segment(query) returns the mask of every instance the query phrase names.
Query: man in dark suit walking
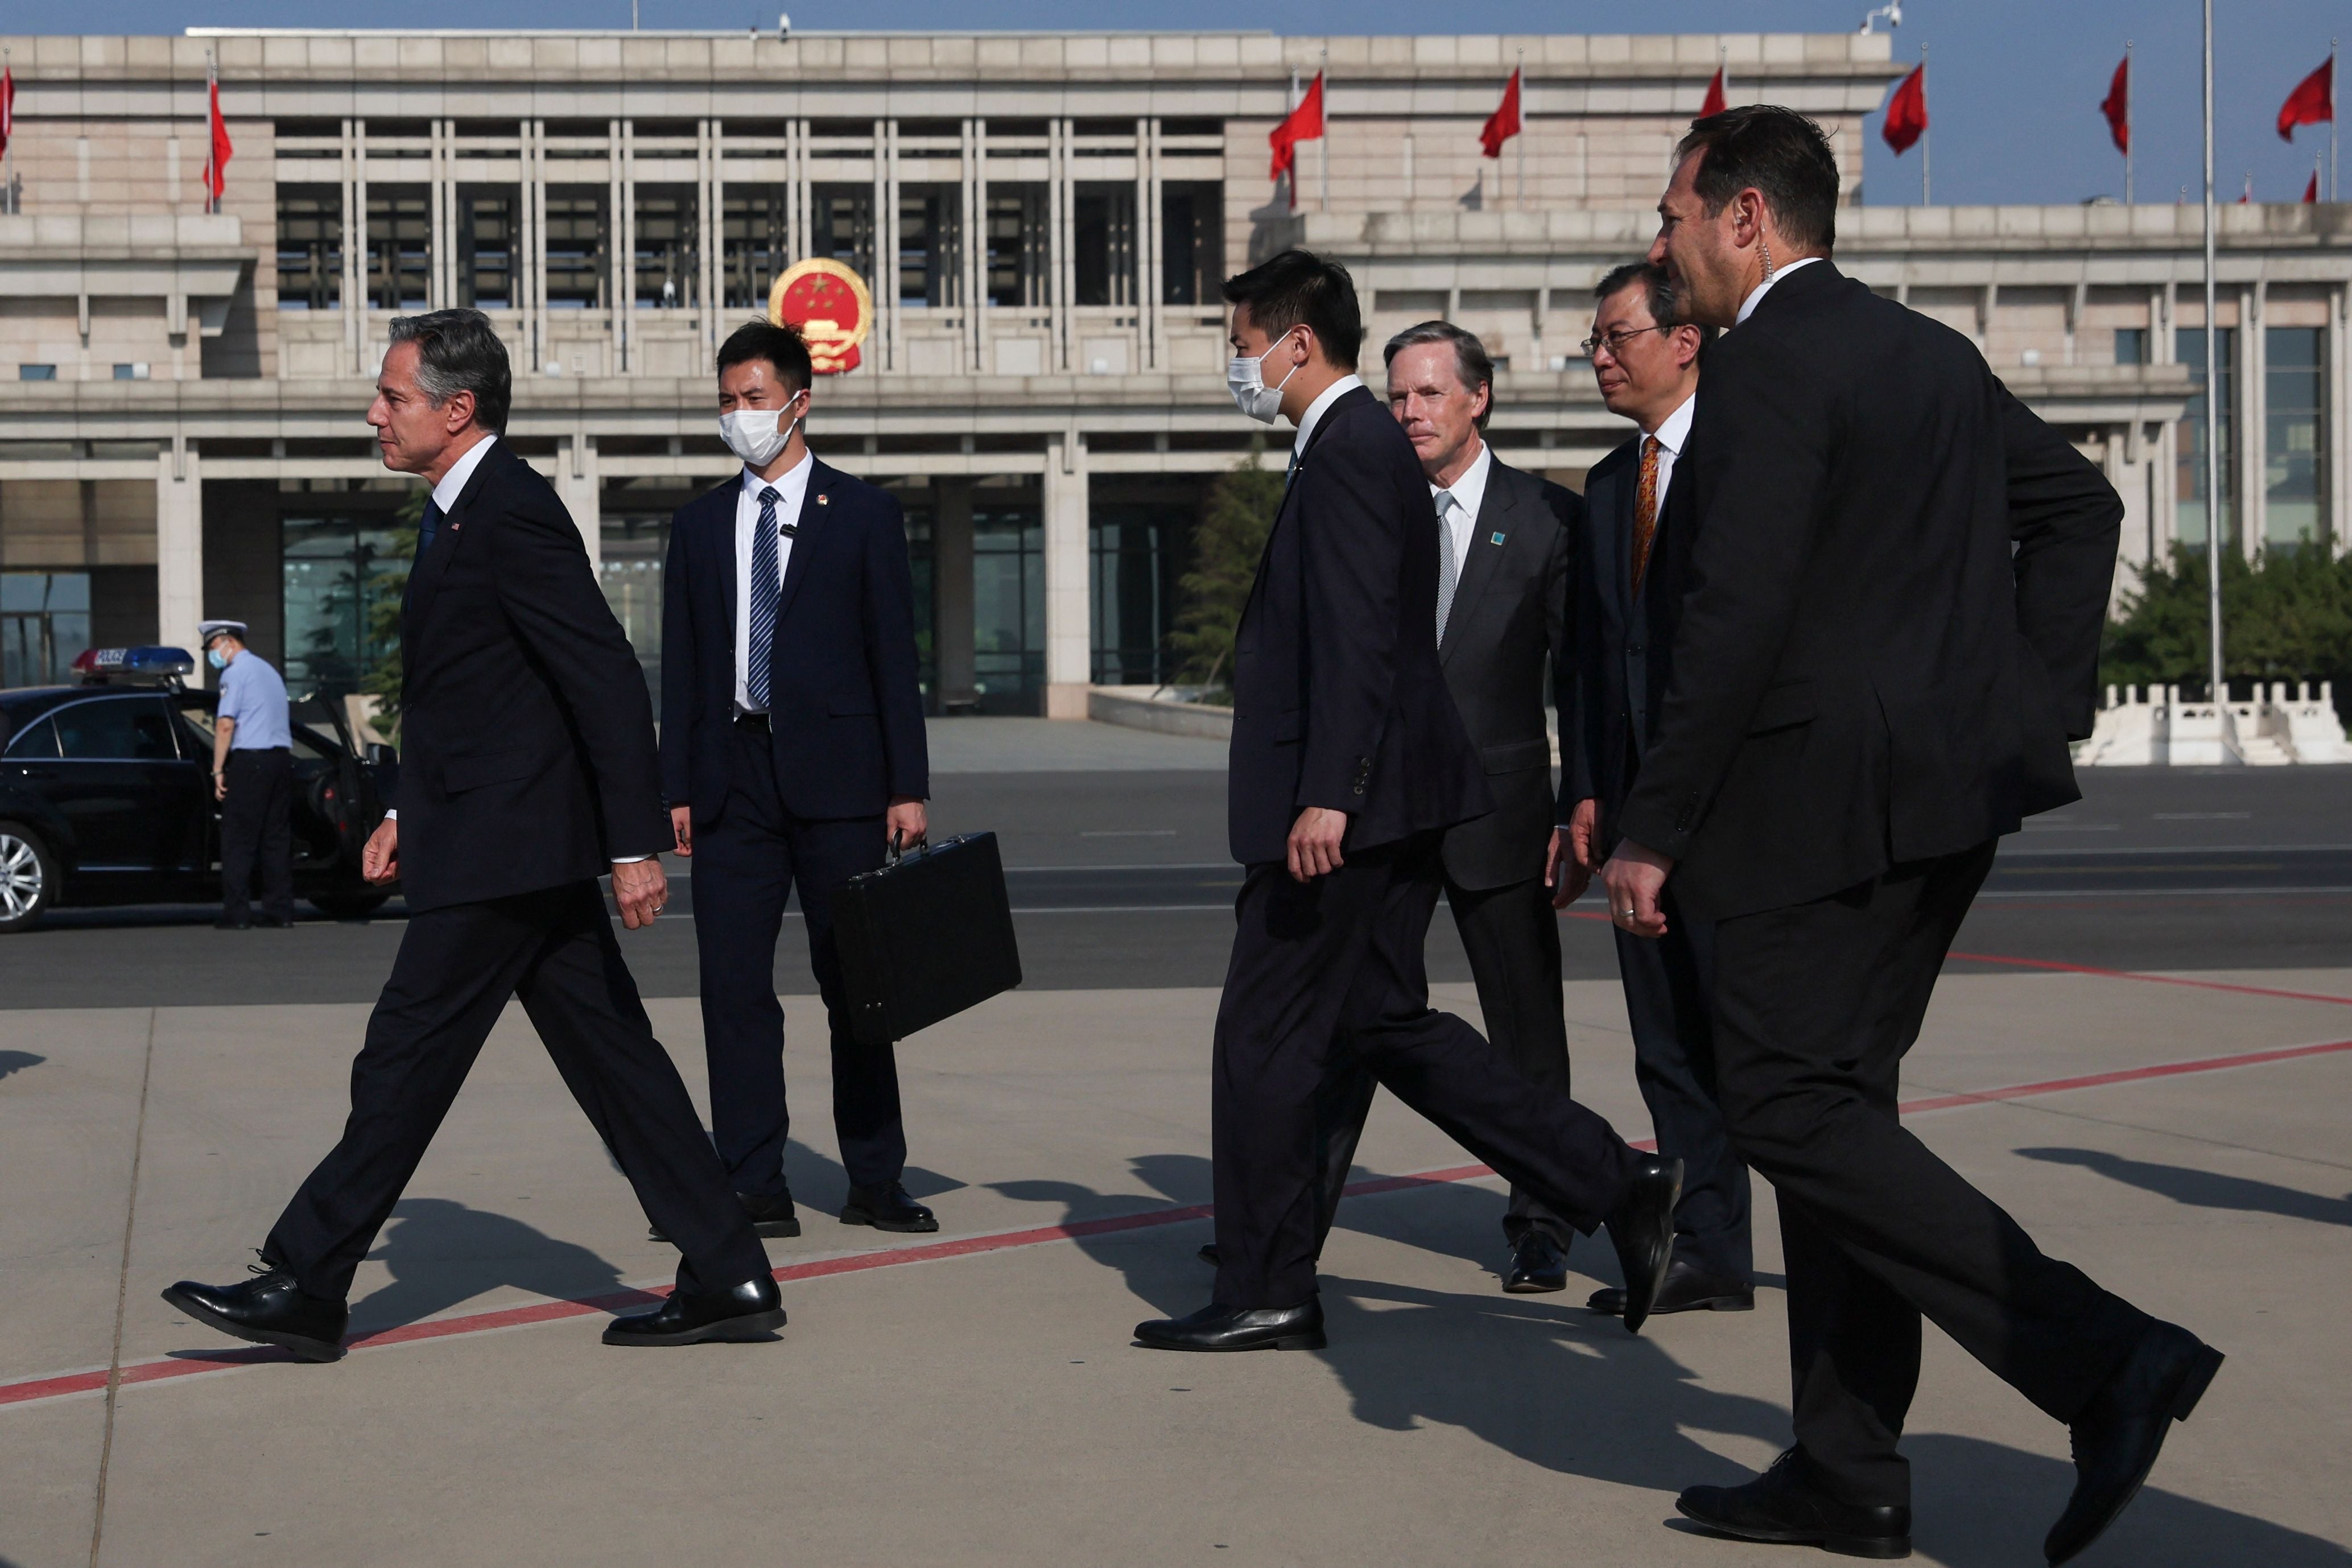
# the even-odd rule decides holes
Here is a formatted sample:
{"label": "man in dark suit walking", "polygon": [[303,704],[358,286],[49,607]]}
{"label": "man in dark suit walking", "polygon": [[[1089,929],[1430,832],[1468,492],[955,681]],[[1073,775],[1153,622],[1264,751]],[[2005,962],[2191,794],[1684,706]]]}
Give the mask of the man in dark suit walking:
{"label": "man in dark suit walking", "polygon": [[269,1235],[255,1278],[224,1288],[181,1281],[163,1299],[211,1327],[317,1362],[340,1357],[351,1282],[509,998],[520,998],[566,1082],[656,1223],[680,1242],[677,1288],[658,1310],[614,1321],[605,1343],[658,1345],[763,1337],[786,1320],[764,1251],[728,1190],[678,1072],[656,1039],[612,931],[596,878],[609,868],[625,926],[649,926],[667,898],[658,854],[667,847],[649,703],[641,670],[597,584],[574,524],[549,485],[501,439],[511,392],[506,352],[480,311],[449,310],[395,320],[370,416],[387,468],[423,476],[431,486],[402,620],[404,764],[397,800],[365,847],[364,874],[377,883],[400,879],[412,915],[352,1073],[352,1112],[341,1141],[305,1182]]}
{"label": "man in dark suit walking", "polygon": [[843,882],[882,865],[891,840],[908,847],[924,839],[929,782],[911,578],[901,507],[889,494],[813,458],[804,434],[814,381],[810,353],[793,329],[756,321],[731,333],[717,357],[721,435],[744,465],[738,474],[682,509],[674,519],[665,580],[662,771],[678,853],[692,856],[701,1000],[716,1142],[737,1195],[762,1236],[797,1236],[801,1229],[782,1163],[790,1123],[782,1064],[784,1017],[772,984],[775,950],[788,898],[795,887],[829,1026],[835,1133],[850,1188],[839,1219],[897,1232],[936,1232],[937,1218],[902,1185],[907,1147],[892,1047],[858,1044],[845,1016],[830,900]]}
{"label": "man in dark suit walking", "polygon": [[[1487,1037],[1529,1079],[1567,1093],[1570,1080],[1558,921],[1551,905],[1559,840],[1544,704],[1546,674],[1561,656],[1572,531],[1581,527],[1584,502],[1568,489],[1505,465],[1482,438],[1493,404],[1493,362],[1476,335],[1449,322],[1433,320],[1395,335],[1384,347],[1390,406],[1412,445],[1440,520],[1441,556],[1436,636],[1444,678],[1477,757],[1495,810],[1445,829],[1440,847],[1444,891],[1471,966]],[[1511,1252],[1502,1288],[1516,1294],[1564,1289],[1571,1226],[1516,1184],[1502,1223]],[[1361,1067],[1338,1072],[1323,1090],[1320,1236],[1328,1234],[1377,1083]],[[1562,890],[1572,900],[1587,882],[1586,868],[1570,861]]]}
{"label": "man in dark suit walking", "polygon": [[1831,262],[1840,168],[1819,126],[1786,109],[1753,105],[1696,121],[1682,144],[1651,258],[1667,266],[1689,319],[1727,330],[1708,354],[1685,474],[1696,519],[1668,685],[1602,877],[1613,918],[1636,935],[1662,935],[1669,877],[1679,908],[1715,923],[1717,1087],[1735,1147],[1776,1189],[1787,1273],[1796,1445],[1755,1481],[1685,1490],[1681,1511],[1723,1534],[1890,1558],[1909,1552],[1909,1472],[1896,1447],[1919,1372],[1923,1315],[2070,1431],[2078,1482],[2044,1546],[2053,1564],[2075,1556],[2118,1515],[2154,1464],[2169,1421],[2189,1416],[2222,1359],[2184,1329],[2157,1321],[2039,1249],[2020,1226],[1900,1125],[1897,1080],[1948,949],[2005,835],[2026,816],[2076,798],[2066,742],[2091,731],[2095,666],[2123,507],[2098,471],[2006,392],[1970,341],[1841,275]]}
{"label": "man in dark suit walking", "polygon": [[1294,249],[1226,282],[1234,312],[1229,387],[1244,414],[1297,426],[1288,484],[1236,635],[1228,836],[1246,875],[1236,902],[1237,932],[1216,1026],[1213,1094],[1217,1279],[1213,1303],[1188,1317],[1139,1324],[1138,1341],[1155,1349],[1216,1351],[1320,1347],[1325,1336],[1315,1277],[1318,1210],[1317,1098],[1336,1057],[1356,1057],[1408,1103],[1581,1231],[1608,1223],[1633,1295],[1626,1322],[1637,1329],[1669,1258],[1677,1166],[1638,1154],[1564,1091],[1530,1081],[1462,1020],[1429,1008],[1423,948],[1442,881],[1442,831],[1489,809],[1491,798],[1437,662],[1439,538],[1429,490],[1410,440],[1354,373],[1362,320],[1345,268]]}
{"label": "man in dark suit walking", "polygon": [[[1587,349],[1604,403],[1640,429],[1591,471],[1587,526],[1579,531],[1571,657],[1561,668],[1564,800],[1574,803],[1564,833],[1576,863],[1596,868],[1608,851],[1672,669],[1672,618],[1680,602],[1679,563],[1692,519],[1675,482],[1690,437],[1702,349],[1714,330],[1679,320],[1674,289],[1664,268],[1644,261],[1612,269],[1597,288],[1598,312]],[[1666,932],[1654,940],[1614,929],[1639,1084],[1662,1152],[1682,1159],[1686,1174],[1676,1215],[1675,1258],[1653,1312],[1749,1310],[1753,1304],[1749,1173],[1729,1142],[1716,1094],[1711,1005],[1713,925],[1677,906],[1669,888]],[[1609,1287],[1591,1298],[1594,1311],[1622,1311],[1623,1292]],[[1573,880],[1563,879],[1558,901],[1565,909]]]}

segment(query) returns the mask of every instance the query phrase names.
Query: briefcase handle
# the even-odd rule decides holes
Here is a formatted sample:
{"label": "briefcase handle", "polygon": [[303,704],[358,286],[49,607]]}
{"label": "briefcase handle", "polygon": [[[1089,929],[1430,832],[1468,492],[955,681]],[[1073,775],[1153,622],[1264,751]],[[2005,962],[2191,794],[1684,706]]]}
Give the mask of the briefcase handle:
{"label": "briefcase handle", "polygon": [[[908,851],[901,849],[902,830],[894,829],[890,834],[887,847],[886,866],[896,866]],[[914,847],[910,853],[919,856],[928,851],[931,847],[927,836]]]}

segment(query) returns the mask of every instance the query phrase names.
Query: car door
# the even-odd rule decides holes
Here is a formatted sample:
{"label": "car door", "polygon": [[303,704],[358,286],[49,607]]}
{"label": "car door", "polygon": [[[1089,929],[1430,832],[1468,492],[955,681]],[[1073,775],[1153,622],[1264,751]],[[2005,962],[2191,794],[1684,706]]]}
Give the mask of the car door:
{"label": "car door", "polygon": [[59,744],[57,779],[47,791],[74,834],[78,874],[112,879],[158,878],[175,882],[192,874],[206,801],[203,763],[182,755],[163,698],[153,692],[110,693],[68,703],[52,712]]}

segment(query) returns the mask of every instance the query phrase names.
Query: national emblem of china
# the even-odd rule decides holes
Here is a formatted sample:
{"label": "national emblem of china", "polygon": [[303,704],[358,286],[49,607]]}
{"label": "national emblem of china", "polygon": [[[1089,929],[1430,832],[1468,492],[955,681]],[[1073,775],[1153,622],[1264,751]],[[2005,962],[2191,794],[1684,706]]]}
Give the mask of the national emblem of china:
{"label": "national emblem of china", "polygon": [[874,314],[871,294],[863,279],[852,268],[828,257],[801,260],[779,276],[771,288],[768,314],[772,322],[799,329],[809,349],[814,371],[820,374],[842,374],[860,364],[859,346],[871,330]]}

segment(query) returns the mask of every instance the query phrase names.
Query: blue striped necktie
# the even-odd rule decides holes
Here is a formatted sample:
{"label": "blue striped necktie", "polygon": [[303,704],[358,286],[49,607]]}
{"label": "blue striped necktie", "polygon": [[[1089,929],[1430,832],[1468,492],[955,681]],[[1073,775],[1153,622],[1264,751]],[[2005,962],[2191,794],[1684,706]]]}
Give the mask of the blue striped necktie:
{"label": "blue striped necktie", "polygon": [[780,594],[778,505],[781,494],[772,487],[763,487],[757,496],[761,508],[753,542],[749,595],[747,668],[746,683],[748,705],[756,711],[769,708],[770,666]]}

